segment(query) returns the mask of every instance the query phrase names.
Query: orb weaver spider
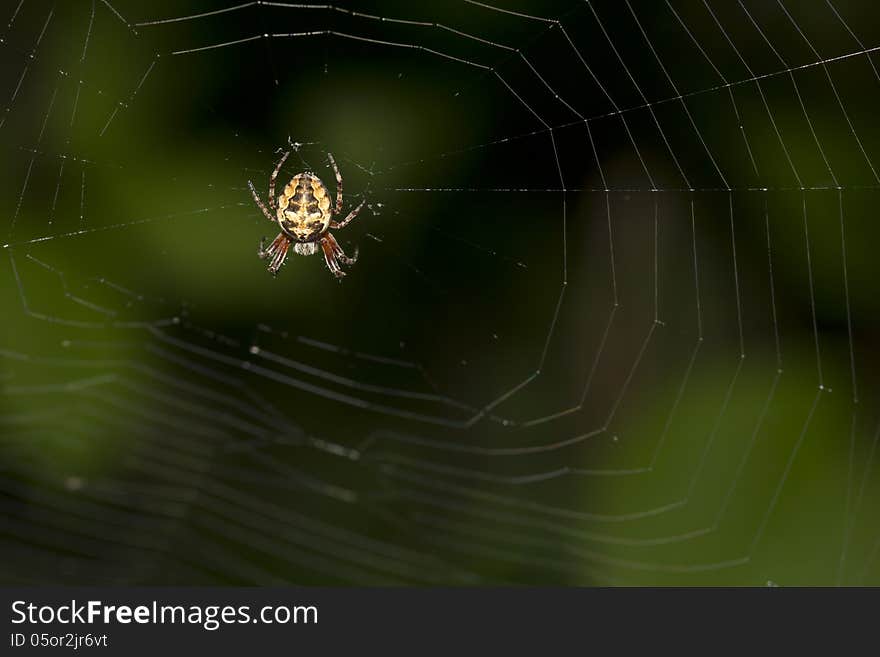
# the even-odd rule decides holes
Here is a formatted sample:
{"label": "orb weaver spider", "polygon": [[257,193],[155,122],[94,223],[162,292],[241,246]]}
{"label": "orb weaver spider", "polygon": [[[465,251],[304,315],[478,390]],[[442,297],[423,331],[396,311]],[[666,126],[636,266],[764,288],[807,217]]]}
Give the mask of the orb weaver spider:
{"label": "orb weaver spider", "polygon": [[[276,200],[275,195],[276,178],[291,151],[286,151],[281,157],[269,179],[268,198],[268,207],[258,195],[252,182],[248,181],[254,200],[267,219],[278,224],[282,230],[266,249],[265,238],[261,238],[258,255],[262,259],[270,259],[268,270],[274,277],[284,263],[291,243],[295,253],[305,256],[316,254],[320,245],[328,268],[339,280],[346,275],[339,263],[350,266],[356,262],[358,254],[356,247],[353,257],[348,257],[328,230],[332,229],[342,229],[356,217],[364,205],[364,200],[341,221],[337,222],[332,218],[342,213],[343,205],[343,179],[332,154],[326,153],[334,172],[337,184],[335,207],[331,207],[330,193],[322,181],[311,171],[300,173],[291,178]],[[269,208],[275,212],[274,218]]]}

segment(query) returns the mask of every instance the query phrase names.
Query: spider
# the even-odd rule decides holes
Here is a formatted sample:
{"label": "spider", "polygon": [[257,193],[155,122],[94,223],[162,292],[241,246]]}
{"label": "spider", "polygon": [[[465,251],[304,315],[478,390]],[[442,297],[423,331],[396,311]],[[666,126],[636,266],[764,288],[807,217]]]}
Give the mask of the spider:
{"label": "spider", "polygon": [[[291,151],[287,151],[281,157],[269,179],[268,198],[268,208],[256,191],[252,182],[247,182],[258,207],[270,221],[278,223],[282,231],[265,249],[265,238],[261,238],[258,255],[262,259],[270,259],[268,270],[274,277],[284,263],[291,243],[296,254],[307,256],[317,253],[320,244],[327,267],[339,279],[345,276],[339,263],[350,266],[356,262],[358,253],[356,248],[353,257],[348,257],[330,232],[330,228],[342,229],[356,217],[364,205],[364,200],[341,221],[337,222],[332,217],[341,214],[343,207],[343,183],[341,174],[331,153],[327,154],[337,181],[336,207],[331,208],[331,198],[327,186],[313,173],[308,171],[294,175],[275,200],[275,180]],[[269,208],[275,212],[274,218]]]}

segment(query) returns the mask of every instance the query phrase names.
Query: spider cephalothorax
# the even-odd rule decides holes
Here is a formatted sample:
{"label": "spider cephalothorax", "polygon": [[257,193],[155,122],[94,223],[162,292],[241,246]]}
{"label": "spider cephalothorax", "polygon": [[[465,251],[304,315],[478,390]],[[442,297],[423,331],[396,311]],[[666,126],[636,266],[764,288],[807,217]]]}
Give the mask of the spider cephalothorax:
{"label": "spider cephalothorax", "polygon": [[289,151],[284,153],[270,177],[268,197],[268,204],[276,213],[275,218],[257,193],[252,182],[248,182],[256,204],[270,221],[277,222],[282,231],[268,247],[264,248],[265,239],[261,240],[258,256],[263,259],[270,258],[269,271],[275,275],[284,263],[291,243],[295,253],[302,255],[312,255],[322,248],[328,269],[338,278],[345,276],[339,264],[353,265],[357,258],[357,249],[351,258],[347,257],[329,230],[342,228],[355,218],[363,207],[364,201],[350,212],[344,220],[337,222],[332,217],[341,213],[343,207],[342,178],[333,156],[327,153],[337,181],[337,193],[335,207],[331,203],[330,191],[314,173],[306,172],[295,175],[275,199],[275,182],[282,166],[289,155]]}

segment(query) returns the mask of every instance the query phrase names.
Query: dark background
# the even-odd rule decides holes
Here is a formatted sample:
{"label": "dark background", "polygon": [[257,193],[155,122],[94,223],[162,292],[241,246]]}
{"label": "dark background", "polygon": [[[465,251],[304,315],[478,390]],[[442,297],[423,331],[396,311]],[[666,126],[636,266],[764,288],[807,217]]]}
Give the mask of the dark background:
{"label": "dark background", "polygon": [[[219,12],[231,2],[4,2],[0,81],[3,241],[0,431],[0,580],[8,584],[780,584],[878,584],[877,368],[877,106],[880,84],[871,49],[880,42],[876,10],[870,2],[546,2],[499,0],[495,9],[466,2],[350,2],[327,8],[250,6]],[[273,165],[291,142],[299,144],[280,177],[311,169],[330,184],[326,152],[334,153],[345,180],[346,211],[365,198],[368,208],[336,237],[350,254],[359,245],[360,259],[340,285],[317,257],[292,256],[275,280],[255,254],[259,238],[277,233],[253,205],[246,181],[264,192]]]}

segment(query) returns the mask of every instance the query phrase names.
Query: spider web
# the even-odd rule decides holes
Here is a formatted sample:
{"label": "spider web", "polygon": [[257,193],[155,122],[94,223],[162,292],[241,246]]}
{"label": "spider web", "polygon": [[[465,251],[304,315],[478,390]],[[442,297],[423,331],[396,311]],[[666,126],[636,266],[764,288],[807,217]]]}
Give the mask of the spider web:
{"label": "spider web", "polygon": [[[5,583],[612,584],[877,584],[880,580],[877,382],[876,221],[880,33],[871,3],[565,1],[242,3],[21,0],[1,18],[4,253],[2,372],[2,578]],[[318,258],[291,257],[275,280],[255,256],[259,237],[275,235],[249,197],[248,179],[261,191],[283,150],[293,150],[280,178],[308,169],[332,182],[326,153],[334,153],[345,180],[346,211],[366,198],[366,210],[336,237],[361,258],[338,285]]]}

